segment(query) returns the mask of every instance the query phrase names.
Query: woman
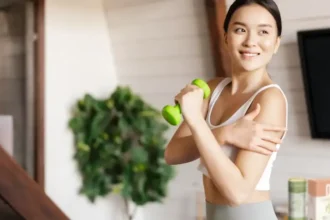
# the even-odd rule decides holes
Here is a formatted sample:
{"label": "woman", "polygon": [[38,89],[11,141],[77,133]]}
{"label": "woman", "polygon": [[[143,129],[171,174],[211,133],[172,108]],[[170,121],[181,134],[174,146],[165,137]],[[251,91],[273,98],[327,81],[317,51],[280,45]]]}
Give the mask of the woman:
{"label": "woman", "polygon": [[266,67],[272,57],[278,50],[282,29],[280,13],[277,6],[273,0],[236,0],[230,7],[224,24],[225,40],[232,63],[232,72],[230,78],[215,78],[208,83],[213,93],[208,100],[203,100],[203,91],[194,85],[187,85],[175,98],[180,105],[185,120],[180,126],[170,141],[165,152],[165,158],[168,164],[177,164],[186,163],[199,158],[201,162],[199,168],[203,175],[208,220],[277,220],[271,202],[269,180],[273,163],[280,145],[286,133],[287,121],[287,101],[285,95],[278,85],[274,84],[268,75]]}

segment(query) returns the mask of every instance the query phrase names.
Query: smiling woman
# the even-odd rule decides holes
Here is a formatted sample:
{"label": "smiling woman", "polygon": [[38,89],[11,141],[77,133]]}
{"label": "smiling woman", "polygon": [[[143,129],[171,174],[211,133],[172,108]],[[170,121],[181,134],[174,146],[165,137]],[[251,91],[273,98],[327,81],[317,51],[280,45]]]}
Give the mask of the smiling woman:
{"label": "smiling woman", "polygon": [[222,78],[218,77],[208,82],[212,92],[210,98],[204,100],[200,89],[190,84],[181,90],[176,99],[180,106],[185,120],[180,126],[168,144],[165,154],[166,161],[170,164],[182,164],[200,158],[200,164],[198,168],[202,173],[205,192],[207,215],[207,220],[241,220],[245,219],[264,220],[276,220],[269,193],[272,167],[286,133],[288,108],[285,95],[279,85],[273,83],[267,72],[267,65],[279,48],[282,29],[280,13],[275,2],[271,0],[236,0],[230,7],[224,23],[224,39],[231,62],[231,77]]}
{"label": "smiling woman", "polygon": [[[224,29],[226,34],[225,39],[227,43],[230,56],[237,65],[236,68],[242,68],[248,70],[246,71],[252,70],[266,63],[269,63],[274,53],[277,52],[280,42],[280,38],[282,31],[281,17],[277,7],[273,1],[259,0],[238,0],[233,3],[229,10],[224,23]],[[255,58],[252,63],[252,58]],[[230,42],[227,41],[229,37]]]}

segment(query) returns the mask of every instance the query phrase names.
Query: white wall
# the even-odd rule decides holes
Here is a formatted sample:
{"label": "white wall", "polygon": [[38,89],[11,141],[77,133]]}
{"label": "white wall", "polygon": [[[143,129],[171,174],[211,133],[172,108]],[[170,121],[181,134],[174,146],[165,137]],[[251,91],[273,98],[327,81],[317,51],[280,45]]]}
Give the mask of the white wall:
{"label": "white wall", "polygon": [[[69,109],[86,91],[98,96],[106,95],[118,83],[116,73],[120,73],[120,84],[130,84],[135,91],[141,93],[146,99],[159,108],[168,103],[172,103],[174,94],[184,85],[196,77],[209,78],[214,73],[209,49],[207,32],[202,4],[200,0],[142,1],[109,1],[107,5],[109,18],[109,27],[104,16],[101,0],[74,0],[68,1],[62,0],[46,1],[46,89],[45,102],[46,138],[45,142],[46,150],[46,192],[72,220],[97,219],[113,219],[118,220],[118,209],[121,205],[118,197],[112,196],[98,201],[96,205],[89,204],[85,198],[76,194],[80,185],[79,176],[76,172],[73,156],[72,136],[66,125],[69,119]],[[171,184],[169,197],[163,205],[151,204],[138,211],[136,220],[160,219],[195,219],[196,214],[195,203],[195,191],[201,189],[201,175],[195,171],[196,163],[178,167],[179,175]],[[110,26],[111,46],[108,30]],[[114,66],[113,59],[114,53],[116,61]]]}
{"label": "white wall", "polygon": [[[118,78],[120,83],[130,85],[134,91],[140,93],[147,101],[160,109],[167,104],[173,104],[174,96],[187,84],[197,77],[208,79],[214,75],[211,52],[204,5],[204,1],[198,0],[143,0],[139,1],[133,0],[120,1],[114,0],[107,0],[107,12],[113,46],[113,50]],[[143,220],[187,219],[196,219],[197,211],[195,206],[197,192],[202,191],[202,175],[196,171],[197,162],[176,167],[177,175],[170,185],[168,197],[163,205],[153,204],[147,205],[143,211],[144,216]],[[175,128],[171,128],[168,134],[172,134]]]}
{"label": "white wall", "polygon": [[[276,161],[272,178],[272,196],[275,203],[287,203],[287,180],[291,177],[300,176],[308,178],[317,177],[330,177],[329,166],[330,168],[330,142],[325,140],[317,140],[311,139],[308,121],[307,108],[305,102],[302,75],[298,51],[297,38],[297,31],[309,29],[330,28],[330,2],[326,0],[315,0],[311,8],[311,1],[307,0],[275,0],[278,5],[281,12],[283,23],[283,31],[282,44],[279,51],[274,58],[269,67],[269,71],[272,77],[283,89],[287,96],[289,104],[289,131],[284,143],[281,148]],[[227,0],[228,7],[234,0]]]}
{"label": "white wall", "polygon": [[136,91],[140,93],[150,102],[160,108],[165,104],[173,102],[173,95],[194,78],[197,77],[208,78],[213,75],[212,57],[210,56],[209,45],[209,36],[207,32],[203,2],[196,0],[169,0],[165,1],[155,0],[138,1],[128,0],[124,2],[113,0],[107,0],[108,18],[113,43],[114,55],[118,73],[119,80],[121,84],[128,84]]}
{"label": "white wall", "polygon": [[108,198],[98,201],[96,205],[89,204],[85,198],[77,195],[80,184],[80,180],[75,168],[73,157],[73,138],[68,126],[68,122],[70,115],[70,109],[78,98],[80,98],[87,92],[91,93],[96,96],[105,96],[109,94],[117,83],[107,26],[100,0],[50,0],[46,2],[45,33],[45,73],[46,77],[45,83],[45,170],[46,192],[72,220],[87,220],[91,219],[104,220],[114,219],[118,202],[115,198]]}

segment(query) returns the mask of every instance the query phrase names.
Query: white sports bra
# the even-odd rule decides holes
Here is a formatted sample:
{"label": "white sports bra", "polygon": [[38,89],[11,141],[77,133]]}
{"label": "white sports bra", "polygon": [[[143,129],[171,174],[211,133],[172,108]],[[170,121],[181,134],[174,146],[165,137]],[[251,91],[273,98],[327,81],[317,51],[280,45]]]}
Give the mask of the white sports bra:
{"label": "white sports bra", "polygon": [[[214,90],[211,96],[209,104],[209,109],[207,114],[206,121],[211,129],[218,127],[227,125],[232,123],[236,121],[245,115],[247,111],[254,99],[258,94],[264,90],[272,87],[276,87],[281,91],[284,96],[286,103],[286,128],[288,121],[288,103],[285,95],[281,88],[276,84],[272,84],[265,86],[261,88],[253,94],[251,98],[246,101],[233,115],[224,122],[219,125],[212,125],[210,118],[213,107],[224,88],[231,82],[231,78],[225,78],[220,82]],[[257,185],[256,186],[256,190],[270,190],[270,178],[274,161],[275,161],[278,152],[273,152],[263,173]],[[228,145],[221,145],[222,148],[226,155],[233,161],[235,159],[239,149],[235,147]],[[201,159],[197,169],[201,171],[204,175],[209,176],[208,172]],[[281,148],[279,144],[275,147],[278,149]],[[281,138],[284,139],[286,131]]]}

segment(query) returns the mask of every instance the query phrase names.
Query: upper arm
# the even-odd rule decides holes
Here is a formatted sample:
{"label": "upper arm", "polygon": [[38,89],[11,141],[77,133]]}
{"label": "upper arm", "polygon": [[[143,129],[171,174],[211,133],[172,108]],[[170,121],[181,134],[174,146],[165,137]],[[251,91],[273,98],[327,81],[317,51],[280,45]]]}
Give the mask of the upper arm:
{"label": "upper arm", "polygon": [[[259,102],[261,108],[259,114],[254,121],[264,124],[270,124],[286,127],[287,107],[285,98],[281,91],[277,88],[269,88],[258,95],[253,102],[250,107],[248,112],[256,108],[256,106]],[[243,177],[247,182],[248,186],[254,189],[266,167],[271,155],[266,155],[246,150],[240,150],[237,156],[235,163],[241,172]],[[273,134],[280,138],[283,136],[283,132],[276,132]]]}
{"label": "upper arm", "polygon": [[[204,118],[206,117],[208,110],[209,102],[213,92],[216,87],[224,78],[222,77],[218,77],[208,81],[207,84],[209,85],[211,92],[210,96],[207,98],[203,100],[203,105],[202,110]],[[179,126],[172,138],[183,137],[191,135],[191,132],[187,124],[186,124],[184,120]]]}

